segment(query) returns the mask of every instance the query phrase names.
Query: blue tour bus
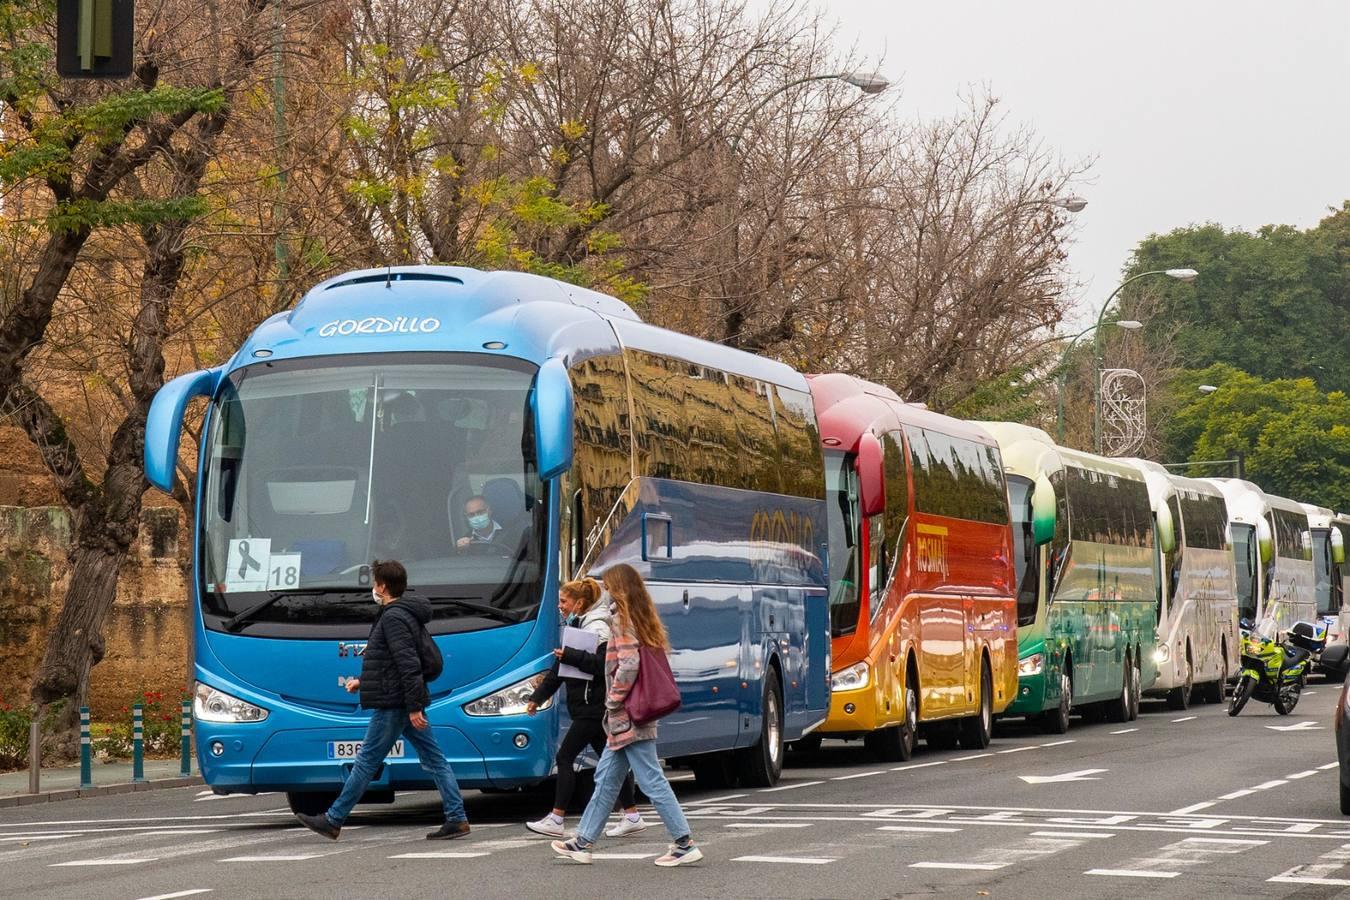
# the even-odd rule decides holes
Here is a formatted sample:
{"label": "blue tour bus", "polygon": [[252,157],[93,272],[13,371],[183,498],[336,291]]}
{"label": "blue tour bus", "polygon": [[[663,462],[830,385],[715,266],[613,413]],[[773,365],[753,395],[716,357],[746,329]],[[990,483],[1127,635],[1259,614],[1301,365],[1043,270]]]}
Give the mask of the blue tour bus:
{"label": "blue tour bus", "polygon": [[[216,793],[286,792],[295,810],[322,810],[339,790],[367,720],[343,684],[356,674],[376,607],[370,596],[369,562],[397,558],[408,568],[410,585],[434,604],[430,629],[447,660],[427,710],[437,738],[464,787],[506,788],[539,782],[552,774],[561,703],[531,719],[524,702],[558,640],[556,590],[561,579],[627,561],[644,573],[670,633],[684,707],[662,723],[661,754],[692,767],[701,783],[773,784],[781,771],[783,745],[821,724],[828,710],[830,673],[822,458],[806,380],[786,365],[644,324],[627,305],[609,296],[534,275],[432,266],[357,271],[318,284],[295,307],[262,323],[227,365],[177,377],[157,393],[147,424],[145,462],[151,484],[170,490],[185,408],[193,397],[209,398],[198,468],[194,565],[195,732],[201,771]],[[367,801],[389,800],[395,791],[434,787],[400,742],[367,795]],[[463,509],[471,496],[486,499],[497,527],[489,543],[459,544],[470,532]]]}

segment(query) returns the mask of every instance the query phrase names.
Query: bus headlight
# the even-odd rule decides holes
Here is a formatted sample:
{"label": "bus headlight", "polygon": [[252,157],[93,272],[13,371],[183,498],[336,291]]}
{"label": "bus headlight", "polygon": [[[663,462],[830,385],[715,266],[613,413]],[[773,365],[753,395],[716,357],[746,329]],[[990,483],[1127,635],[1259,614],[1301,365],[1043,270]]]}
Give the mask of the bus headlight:
{"label": "bus headlight", "polygon": [[832,691],[844,691],[863,689],[869,684],[870,676],[869,663],[862,662],[833,673],[831,680]]}
{"label": "bus headlight", "polygon": [[1170,650],[1169,646],[1161,643],[1153,653],[1153,661],[1159,664],[1167,662],[1170,657]]}
{"label": "bus headlight", "polygon": [[1019,677],[1033,676],[1041,674],[1044,668],[1045,658],[1044,653],[1036,653],[1020,660],[1019,659],[1018,672]]}
{"label": "bus headlight", "polygon": [[[533,676],[463,705],[464,712],[471,716],[502,716],[526,714],[526,706],[537,685],[538,676]],[[542,710],[551,707],[553,699],[549,699],[537,707]]]}
{"label": "bus headlight", "polygon": [[248,723],[264,721],[268,716],[269,711],[197,681],[194,699],[194,716],[196,720],[217,723]]}

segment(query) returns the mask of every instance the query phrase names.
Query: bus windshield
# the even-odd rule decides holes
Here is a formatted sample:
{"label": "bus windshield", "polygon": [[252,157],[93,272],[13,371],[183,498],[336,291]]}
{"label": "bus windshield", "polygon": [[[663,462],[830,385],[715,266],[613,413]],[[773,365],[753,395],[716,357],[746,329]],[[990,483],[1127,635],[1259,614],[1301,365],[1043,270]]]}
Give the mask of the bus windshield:
{"label": "bus windshield", "polygon": [[1258,573],[1257,558],[1257,545],[1254,525],[1231,524],[1232,543],[1236,568],[1236,586],[1240,618],[1255,620],[1257,611],[1256,589]]}
{"label": "bus windshield", "polygon": [[433,634],[495,627],[532,616],[540,603],[546,502],[535,468],[529,395],[536,368],[528,363],[479,354],[401,354],[330,357],[256,364],[233,373],[212,408],[204,487],[201,572],[203,612],[207,627],[265,636],[322,636],[334,626],[368,626],[378,610],[370,595],[369,565],[373,559],[396,559],[407,567],[409,587],[433,603]]}
{"label": "bus windshield", "polygon": [[1312,533],[1312,547],[1315,577],[1314,592],[1319,615],[1325,616],[1334,615],[1340,611],[1333,595],[1332,584],[1332,557],[1331,532],[1327,529],[1314,529]]}
{"label": "bus windshield", "polygon": [[1036,563],[1038,554],[1033,538],[1032,510],[1031,499],[1033,484],[1029,478],[1009,475],[1006,480],[1011,509],[1014,557],[1017,589],[1017,620],[1019,626],[1027,626],[1035,621],[1038,599],[1038,575]]}
{"label": "bus windshield", "polygon": [[837,451],[825,451],[825,459],[830,585],[829,602],[833,637],[853,633],[856,629],[860,613],[861,598],[859,585],[860,573],[858,505],[859,491],[853,456]]}

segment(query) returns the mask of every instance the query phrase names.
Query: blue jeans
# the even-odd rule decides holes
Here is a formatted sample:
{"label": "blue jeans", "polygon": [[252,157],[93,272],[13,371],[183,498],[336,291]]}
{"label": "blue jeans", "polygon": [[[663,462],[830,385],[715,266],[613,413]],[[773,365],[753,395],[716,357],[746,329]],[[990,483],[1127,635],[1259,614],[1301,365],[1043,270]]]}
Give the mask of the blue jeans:
{"label": "blue jeans", "polygon": [[342,791],[327,812],[327,818],[334,825],[341,826],[366,790],[392,747],[401,735],[416,749],[421,767],[431,775],[442,797],[445,820],[449,822],[466,821],[466,814],[457,781],[430,729],[420,730],[413,727],[407,711],[399,709],[375,709],[372,714],[364,739]]}
{"label": "blue jeans", "polygon": [[673,839],[677,841],[690,836],[690,828],[659,762],[654,739],[635,742],[619,750],[605,749],[597,765],[594,791],[582,817],[576,836],[585,844],[594,844],[600,837],[604,826],[630,768],[638,785],[649,798]]}

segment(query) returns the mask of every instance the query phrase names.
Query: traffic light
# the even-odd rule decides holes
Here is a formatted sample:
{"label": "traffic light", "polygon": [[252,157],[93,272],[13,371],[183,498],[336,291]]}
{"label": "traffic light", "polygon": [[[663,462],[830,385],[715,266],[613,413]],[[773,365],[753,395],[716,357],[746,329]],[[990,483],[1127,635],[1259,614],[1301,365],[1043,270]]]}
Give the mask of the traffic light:
{"label": "traffic light", "polygon": [[64,78],[124,78],[132,72],[134,20],[134,0],[57,0],[57,72]]}

